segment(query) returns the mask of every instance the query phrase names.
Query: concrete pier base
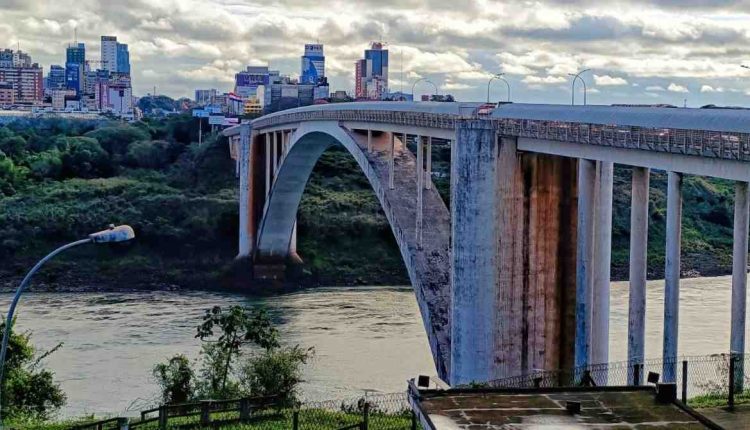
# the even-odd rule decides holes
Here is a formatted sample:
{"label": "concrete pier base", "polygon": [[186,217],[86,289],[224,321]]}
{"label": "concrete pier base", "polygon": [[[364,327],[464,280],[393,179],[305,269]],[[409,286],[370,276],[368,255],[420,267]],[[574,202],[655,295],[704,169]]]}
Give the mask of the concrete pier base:
{"label": "concrete pier base", "polygon": [[[632,171],[631,204],[630,249],[629,284],[628,333],[628,361],[632,364],[640,364],[644,363],[645,345],[645,327],[648,232],[650,169],[634,167]],[[630,373],[628,384],[640,385],[640,381],[635,381]]]}
{"label": "concrete pier base", "polygon": [[667,208],[666,233],[664,319],[663,346],[663,357],[664,362],[662,378],[663,382],[676,382],[676,362],[678,347],[679,304],[680,265],[681,243],[682,197],[682,187],[683,179],[681,173],[669,172],[668,177]]}

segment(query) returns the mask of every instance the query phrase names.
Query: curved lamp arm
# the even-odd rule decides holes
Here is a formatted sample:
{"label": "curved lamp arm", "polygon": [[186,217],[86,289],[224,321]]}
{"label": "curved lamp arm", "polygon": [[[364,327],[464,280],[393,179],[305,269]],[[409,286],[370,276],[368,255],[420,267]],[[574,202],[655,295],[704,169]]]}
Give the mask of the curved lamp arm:
{"label": "curved lamp arm", "polygon": [[[88,238],[69,243],[56,249],[40,260],[36,263],[23,279],[16,292],[10,305],[5,324],[0,352],[0,397],[2,394],[4,367],[8,346],[15,310],[22,294],[30,282],[32,277],[44,264],[55,256],[68,249],[81,245],[89,243],[107,243],[127,241],[134,238],[134,230],[129,226],[123,225],[116,227],[112,226],[108,229],[96,233],[90,234]],[[0,428],[2,428],[2,409],[0,403]]]}

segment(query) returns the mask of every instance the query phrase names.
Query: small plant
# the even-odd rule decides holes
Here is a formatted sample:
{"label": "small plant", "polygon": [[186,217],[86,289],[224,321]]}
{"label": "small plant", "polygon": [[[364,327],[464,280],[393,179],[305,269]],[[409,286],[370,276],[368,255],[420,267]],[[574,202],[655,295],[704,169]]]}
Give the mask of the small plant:
{"label": "small plant", "polygon": [[194,373],[191,367],[188,358],[184,355],[180,354],[172,357],[165,363],[161,363],[156,365],[153,370],[153,375],[160,387],[162,402],[168,404],[184,403],[192,399],[194,395]]}

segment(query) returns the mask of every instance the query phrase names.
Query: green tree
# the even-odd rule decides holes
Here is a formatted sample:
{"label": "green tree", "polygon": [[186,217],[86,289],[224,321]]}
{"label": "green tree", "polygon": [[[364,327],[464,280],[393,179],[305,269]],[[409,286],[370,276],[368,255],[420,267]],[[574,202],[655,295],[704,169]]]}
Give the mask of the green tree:
{"label": "green tree", "polygon": [[24,168],[16,165],[13,160],[0,151],[0,194],[7,195],[11,195],[15,194],[17,190],[24,182],[28,171]]}
{"label": "green tree", "polygon": [[161,140],[153,141],[141,141],[131,144],[128,149],[126,156],[126,162],[133,167],[137,167],[153,169],[157,169],[162,168],[173,161],[179,153],[181,148],[177,145]]}
{"label": "green tree", "polygon": [[160,387],[162,401],[167,404],[183,403],[192,399],[194,395],[194,373],[191,367],[188,358],[184,355],[180,354],[172,357],[165,363],[160,363],[155,366],[152,373]]}
{"label": "green tree", "polygon": [[0,151],[4,152],[6,155],[16,161],[24,160],[26,153],[26,140],[20,136],[16,135],[0,141]]}
{"label": "green tree", "polygon": [[127,125],[119,125],[117,126],[107,126],[88,132],[84,136],[96,139],[113,160],[115,164],[119,164],[119,162],[126,154],[130,145],[135,142],[149,140],[150,136],[148,132],[138,127]]}
{"label": "green tree", "polygon": [[63,165],[61,152],[56,149],[46,151],[31,155],[28,159],[28,165],[33,175],[38,178],[48,178],[57,179],[61,176]]}
{"label": "green tree", "polygon": [[68,177],[91,178],[109,176],[113,173],[113,167],[107,154],[95,138],[84,137],[73,137],[67,139],[68,149],[62,156],[63,174]]}
{"label": "green tree", "polygon": [[302,366],[310,360],[314,354],[314,348],[303,349],[298,346],[282,348],[269,348],[259,354],[250,356],[239,371],[239,383],[243,390],[252,396],[278,396],[285,404],[290,405],[298,400],[298,386],[302,381]]}
{"label": "green tree", "polygon": [[250,345],[256,345],[266,349],[278,347],[278,333],[264,309],[251,309],[235,305],[227,309],[216,306],[205,312],[202,323],[197,329],[196,337],[207,342],[213,342],[218,350],[212,351],[214,358],[219,357],[217,371],[220,379],[217,387],[220,392],[226,391],[228,377],[234,361],[239,355],[243,346]]}
{"label": "green tree", "polygon": [[[5,364],[5,370],[2,388],[2,416],[18,419],[46,420],[66,403],[66,397],[59,384],[54,381],[54,373],[41,367],[43,360],[62,346],[61,344],[46,352],[39,354],[31,343],[29,333],[16,333],[12,329]],[[1,323],[0,328],[0,333],[4,332],[5,323]]]}

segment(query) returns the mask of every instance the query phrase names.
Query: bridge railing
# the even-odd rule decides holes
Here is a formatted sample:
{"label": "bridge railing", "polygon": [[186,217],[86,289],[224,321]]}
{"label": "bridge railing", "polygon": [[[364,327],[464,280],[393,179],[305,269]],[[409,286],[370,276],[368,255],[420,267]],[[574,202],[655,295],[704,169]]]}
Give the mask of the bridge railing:
{"label": "bridge railing", "polygon": [[494,388],[537,388],[579,386],[633,386],[665,381],[664,373],[675,376],[667,379],[676,383],[678,396],[684,403],[696,407],[721,406],[731,406],[741,403],[750,403],[750,373],[750,354],[716,354],[705,356],[686,356],[671,360],[654,359],[636,363],[625,361],[590,365],[572,369],[564,369],[538,372],[490,381],[487,385]]}
{"label": "bridge railing", "polygon": [[[502,135],[620,148],[633,149],[742,161],[750,161],[750,134],[746,133],[664,128],[654,128],[620,125],[595,124],[575,122],[503,118],[491,120]],[[463,118],[480,118],[474,115],[443,114],[422,112],[371,110],[315,110],[278,114],[260,118],[253,122],[253,127],[259,129],[307,121],[344,121],[388,124],[443,129],[455,129],[457,121]]]}

